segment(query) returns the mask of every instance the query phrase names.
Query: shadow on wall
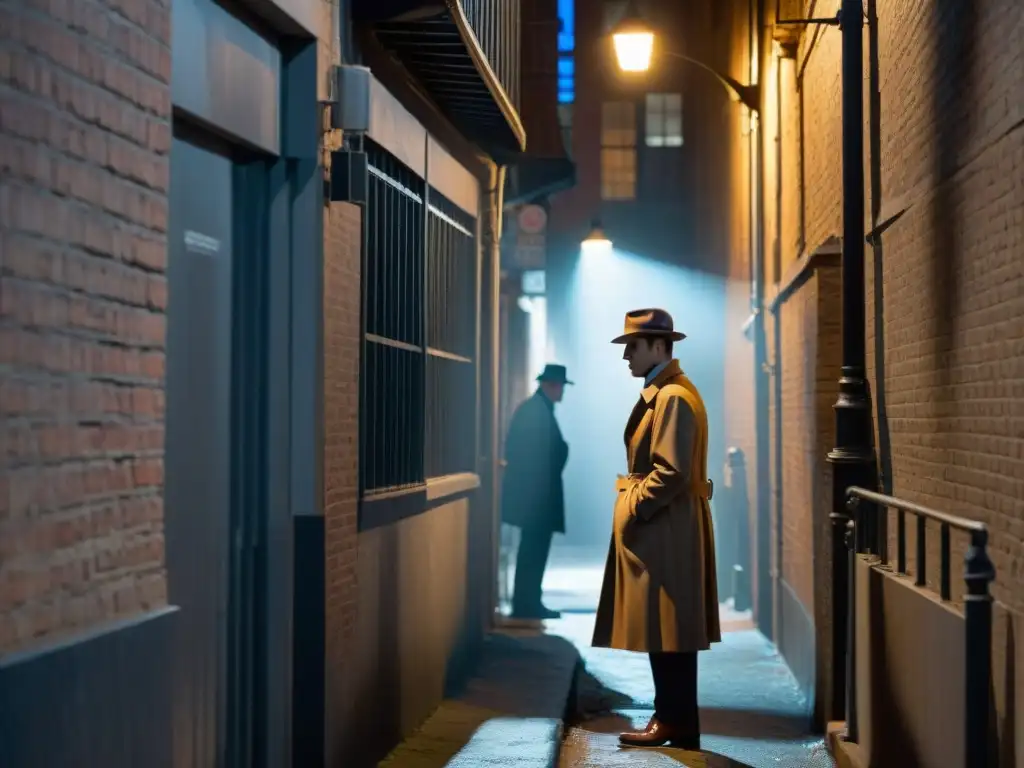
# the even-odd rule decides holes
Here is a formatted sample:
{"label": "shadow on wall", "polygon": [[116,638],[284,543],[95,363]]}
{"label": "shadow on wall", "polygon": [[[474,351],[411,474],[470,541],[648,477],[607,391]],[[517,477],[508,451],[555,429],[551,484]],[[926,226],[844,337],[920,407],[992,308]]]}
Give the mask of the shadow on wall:
{"label": "shadow on wall", "polygon": [[874,341],[873,345],[874,383],[870,395],[875,408],[875,421],[878,443],[879,477],[882,493],[893,494],[893,476],[891,442],[887,405],[885,351],[886,347],[884,289],[884,249],[882,237],[884,230],[898,219],[902,212],[890,217],[890,221],[881,221],[882,209],[881,120],[881,95],[880,50],[878,31],[877,0],[868,0],[867,9],[868,16],[869,96],[870,104],[868,120],[869,142],[869,171],[872,232],[869,238],[873,258],[872,281],[873,321]]}
{"label": "shadow on wall", "polygon": [[405,737],[422,724],[449,691],[456,687],[470,667],[475,635],[483,634],[483,618],[473,613],[470,583],[470,500],[461,498],[392,524],[359,533],[357,619],[345,665],[344,699],[332,723],[328,723],[329,764],[349,768],[372,766]]}
{"label": "shadow on wall", "polygon": [[725,457],[723,410],[725,403],[725,280],[713,275],[649,261],[640,256],[618,250],[581,254],[571,281],[566,320],[574,330],[572,345],[560,353],[576,384],[559,407],[558,418],[571,450],[564,475],[567,516],[566,543],[606,546],[611,532],[611,517],[615,475],[626,471],[623,433],[626,421],[639,395],[641,383],[631,377],[622,359],[622,348],[609,343],[621,331],[625,312],[642,307],[663,307],[673,315],[676,327],[688,335],[674,350],[688,376],[693,380],[705,400],[709,421],[709,474],[719,488]]}

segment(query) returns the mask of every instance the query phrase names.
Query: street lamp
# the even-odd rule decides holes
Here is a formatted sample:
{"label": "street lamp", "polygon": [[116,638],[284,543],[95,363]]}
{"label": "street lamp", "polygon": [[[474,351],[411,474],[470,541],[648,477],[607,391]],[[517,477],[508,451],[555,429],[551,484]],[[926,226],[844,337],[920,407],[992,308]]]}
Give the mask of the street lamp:
{"label": "street lamp", "polygon": [[653,52],[654,32],[640,17],[635,11],[631,4],[622,20],[617,24],[612,33],[612,38],[616,56],[620,69],[625,72],[644,72],[649,69]]}
{"label": "street lamp", "polygon": [[[636,6],[635,0],[630,0],[622,18],[613,29],[611,35],[618,66],[622,72],[629,73],[647,72],[650,68],[654,49],[655,33],[653,29],[643,18]],[[755,85],[745,85],[696,59],[680,53],[671,51],[662,51],[663,54],[689,63],[696,66],[715,77],[727,90],[732,101],[741,102],[753,112],[760,112],[760,88]]]}
{"label": "street lamp", "polygon": [[581,243],[581,249],[586,252],[609,251],[612,247],[612,242],[606,235],[601,225],[600,220],[596,219],[591,222],[591,229],[588,235]]}

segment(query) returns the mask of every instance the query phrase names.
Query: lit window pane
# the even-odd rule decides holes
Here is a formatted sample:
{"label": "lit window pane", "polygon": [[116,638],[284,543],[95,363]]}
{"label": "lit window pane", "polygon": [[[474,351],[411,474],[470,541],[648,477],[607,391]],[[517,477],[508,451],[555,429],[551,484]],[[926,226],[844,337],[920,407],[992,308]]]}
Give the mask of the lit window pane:
{"label": "lit window pane", "polygon": [[647,94],[646,99],[645,122],[645,144],[649,147],[678,147],[683,145],[682,132],[682,95],[677,93],[668,94]]}

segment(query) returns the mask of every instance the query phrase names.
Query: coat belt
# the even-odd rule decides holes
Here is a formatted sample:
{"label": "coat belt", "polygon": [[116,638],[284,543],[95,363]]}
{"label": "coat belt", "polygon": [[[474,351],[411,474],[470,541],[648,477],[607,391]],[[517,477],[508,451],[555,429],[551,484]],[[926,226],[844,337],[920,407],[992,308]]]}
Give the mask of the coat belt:
{"label": "coat belt", "polygon": [[[642,481],[647,475],[633,473],[635,474],[619,475],[616,482],[616,491],[621,493],[627,490],[634,485]],[[692,488],[694,495],[700,498],[711,501],[713,494],[713,483],[711,479],[701,482],[695,482]]]}

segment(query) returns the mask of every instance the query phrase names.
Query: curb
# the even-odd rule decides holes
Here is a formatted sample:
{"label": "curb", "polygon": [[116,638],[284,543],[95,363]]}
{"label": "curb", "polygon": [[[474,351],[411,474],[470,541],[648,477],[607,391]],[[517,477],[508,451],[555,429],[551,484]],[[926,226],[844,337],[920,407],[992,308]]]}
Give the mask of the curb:
{"label": "curb", "polygon": [[380,765],[389,768],[487,768],[493,766],[532,768],[557,768],[567,719],[572,717],[577,708],[578,677],[584,663],[577,649],[564,638],[534,632],[502,631],[490,633],[476,673],[459,696],[445,700],[420,728],[403,741]]}

